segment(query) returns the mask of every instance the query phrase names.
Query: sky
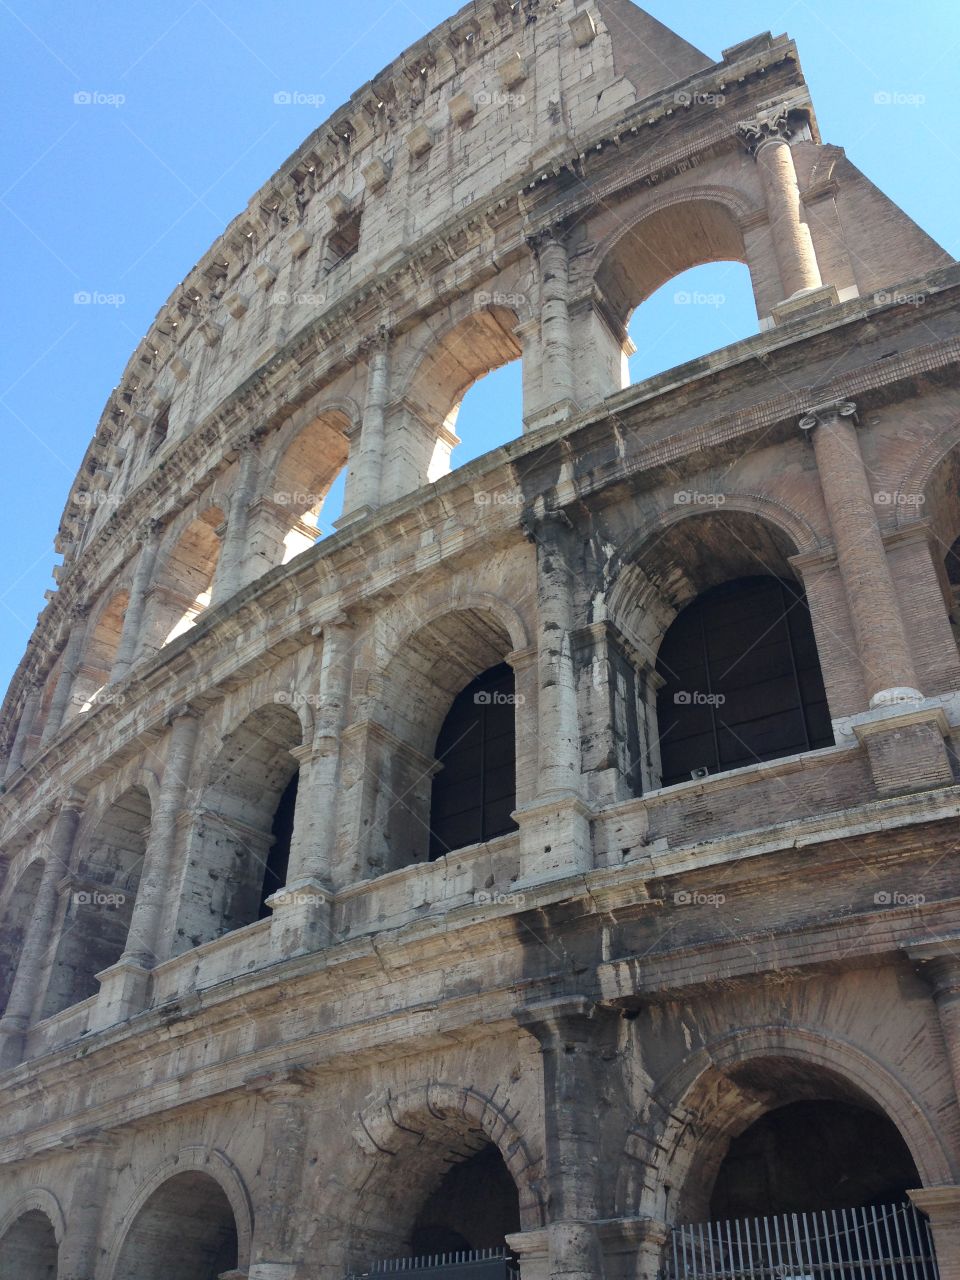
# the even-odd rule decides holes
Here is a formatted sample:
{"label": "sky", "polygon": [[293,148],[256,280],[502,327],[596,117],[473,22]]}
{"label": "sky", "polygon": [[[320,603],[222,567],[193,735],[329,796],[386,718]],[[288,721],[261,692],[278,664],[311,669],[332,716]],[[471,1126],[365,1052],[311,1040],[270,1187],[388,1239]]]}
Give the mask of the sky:
{"label": "sky", "polygon": [[[67,5],[61,0],[0,0],[1,97],[4,121],[0,206],[4,268],[0,341],[0,697],[21,657],[52,582],[53,540],[67,494],[106,401],[136,345],[171,292],[250,197],[312,130],[377,71],[455,11],[450,0],[319,0],[172,0],[162,5],[110,0]],[[723,49],[766,30],[796,38],[824,140],[845,146],[848,157],[955,257],[960,256],[960,145],[955,128],[956,62],[960,54],[960,6],[953,0],[925,0],[908,7],[899,0],[728,0],[651,0],[646,9],[716,60]],[[634,382],[755,332],[757,323],[744,267],[718,263],[674,279],[635,313],[630,332],[639,349],[630,366]],[[510,365],[471,389],[460,413],[457,465],[520,433],[520,369]],[[320,520],[325,532],[338,511],[333,493]],[[79,292],[106,299],[85,305],[74,300]]]}

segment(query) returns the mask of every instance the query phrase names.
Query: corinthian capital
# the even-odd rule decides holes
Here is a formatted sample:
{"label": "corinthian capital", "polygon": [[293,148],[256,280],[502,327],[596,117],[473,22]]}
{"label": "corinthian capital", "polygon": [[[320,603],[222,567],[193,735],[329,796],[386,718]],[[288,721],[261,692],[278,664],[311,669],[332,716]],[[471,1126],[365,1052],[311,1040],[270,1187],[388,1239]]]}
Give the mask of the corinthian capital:
{"label": "corinthian capital", "polygon": [[755,156],[764,144],[773,141],[789,141],[795,131],[789,120],[789,111],[785,108],[777,108],[761,114],[751,120],[739,122],[736,126],[736,134],[751,155]]}

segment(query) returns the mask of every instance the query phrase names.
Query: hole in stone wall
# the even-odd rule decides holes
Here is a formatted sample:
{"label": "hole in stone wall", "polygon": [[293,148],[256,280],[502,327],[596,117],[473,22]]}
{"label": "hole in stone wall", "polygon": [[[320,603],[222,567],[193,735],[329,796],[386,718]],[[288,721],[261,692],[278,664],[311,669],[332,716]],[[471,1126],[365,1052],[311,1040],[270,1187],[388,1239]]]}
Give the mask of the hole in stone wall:
{"label": "hole in stone wall", "polygon": [[465,393],[456,412],[456,433],[460,440],[450,455],[451,467],[459,467],[488,452],[519,437],[523,430],[522,384],[522,362],[516,359],[494,370],[474,383]]}
{"label": "hole in stone wall", "polygon": [[358,211],[336,226],[327,239],[324,261],[325,272],[331,272],[358,252],[360,243],[362,213]]}

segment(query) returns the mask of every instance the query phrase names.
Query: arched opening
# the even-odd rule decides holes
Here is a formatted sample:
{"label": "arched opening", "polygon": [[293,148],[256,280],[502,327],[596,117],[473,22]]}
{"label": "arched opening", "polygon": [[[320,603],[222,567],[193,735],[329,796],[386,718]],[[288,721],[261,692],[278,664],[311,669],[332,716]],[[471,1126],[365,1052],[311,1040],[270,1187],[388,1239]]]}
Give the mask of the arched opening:
{"label": "arched opening", "polygon": [[58,1265],[58,1246],[53,1226],[47,1216],[41,1210],[30,1210],[19,1217],[0,1238],[0,1276],[16,1280],[56,1280]]}
{"label": "arched opening", "polygon": [[183,951],[266,917],[265,899],[285,882],[296,801],[298,763],[291,751],[302,744],[301,721],[288,705],[272,704],[253,712],[226,739],[209,769],[189,847],[177,929],[176,950]]}
{"label": "arched opening", "polygon": [[638,351],[623,367],[623,386],[732,343],[758,330],[758,316],[767,314],[774,299],[775,284],[756,278],[750,269],[747,244],[733,211],[718,199],[695,198],[654,211],[631,227],[610,247],[595,276],[614,341],[619,347],[630,350],[629,339]]}
{"label": "arched opening", "polygon": [[0,1013],[6,1008],[25,934],[32,912],[44,867],[44,861],[36,858],[22,873],[14,886],[4,909],[0,931]]}
{"label": "arched opening", "polygon": [[121,1249],[112,1280],[166,1280],[173,1275],[179,1280],[216,1280],[222,1274],[238,1267],[238,1234],[236,1221],[229,1199],[218,1183],[207,1174],[191,1171],[174,1175],[155,1190],[134,1218]]}
{"label": "arched opening", "polygon": [[833,734],[811,620],[803,591],[794,583],[765,575],[737,579],[709,589],[680,612],[667,631],[659,648],[656,671],[664,682],[657,695],[657,709],[663,786],[833,744]]}
{"label": "arched opening", "polygon": [[515,676],[508,664],[500,663],[473,680],[455,698],[436,740],[435,757],[441,769],[433,778],[430,818],[430,860],[436,859],[456,849],[493,839],[518,828],[512,816],[516,803]]}
{"label": "arched opening", "polygon": [[107,683],[119,646],[129,599],[127,591],[118,591],[113,594],[101,611],[94,627],[87,639],[86,648],[73,683],[71,701],[73,714],[86,711],[105,697],[103,690]]}
{"label": "arched opening", "polygon": [[696,266],[675,276],[642,302],[632,313],[627,330],[634,352],[628,359],[629,380],[632,384],[745,339],[758,333],[758,320],[750,272],[742,262],[724,261]]}
{"label": "arched opening", "polygon": [[[385,479],[384,499],[392,498],[438,479],[450,471],[452,450],[461,442],[457,432],[460,409],[468,390],[487,375],[519,359],[523,353],[515,330],[519,319],[509,306],[492,305],[471,314],[441,336],[414,370],[397,411],[402,419],[395,427],[403,441],[402,456]],[[507,382],[491,385],[494,402],[480,409],[485,416],[500,418],[495,431],[500,439],[517,438],[522,432],[522,409],[518,401],[514,402],[515,419],[511,421],[509,407],[500,401]]]}
{"label": "arched opening", "polygon": [[450,468],[459,467],[488,452],[522,435],[523,408],[522,363],[517,357],[480,377],[468,387],[456,408],[456,432],[459,442],[453,449],[450,458]]}
{"label": "arched opening", "polygon": [[43,1006],[43,1016],[49,1016],[98,993],[96,974],[118,962],[124,951],[143,864],[151,818],[151,803],[145,787],[132,787],[110,806],[85,842],[73,878]]}
{"label": "arched opening", "polygon": [[[444,822],[459,822],[459,832],[482,830],[477,824],[477,757],[456,759],[464,729],[454,730],[439,744],[442,727],[459,695],[469,724],[477,724],[475,694],[485,693],[485,685],[473,689],[474,680],[495,668],[490,693],[497,687],[497,732],[503,734],[501,720],[512,719],[515,706],[500,701],[512,680],[501,668],[513,646],[503,623],[483,609],[463,609],[444,614],[419,630],[402,645],[383,673],[382,692],[365,740],[363,764],[354,770],[353,795],[346,801],[356,812],[359,844],[367,860],[358,870],[361,875],[377,874],[438,856],[460,840],[450,824],[441,830],[444,847],[431,839],[431,803],[435,793],[444,810]],[[510,801],[508,784],[490,774],[489,830],[493,830]],[[471,793],[462,811],[473,810],[471,818],[458,818],[460,802],[454,795],[461,764],[465,772],[464,791]],[[447,771],[447,778],[433,790],[433,778]],[[476,736],[463,746],[476,745]],[[494,804],[496,790],[503,792]]]}
{"label": "arched opening", "polygon": [[511,1175],[498,1148],[493,1143],[488,1143],[478,1151],[448,1168],[422,1205],[411,1230],[408,1245],[412,1258],[426,1259],[482,1250],[497,1250],[508,1253],[506,1237],[520,1230],[519,1196]]}
{"label": "arched opening", "polygon": [[288,444],[277,461],[268,493],[252,517],[250,535],[251,552],[262,559],[264,572],[275,565],[288,562],[333,530],[333,522],[341,513],[349,444],[348,433],[351,424],[343,413],[329,411],[301,430]]}
{"label": "arched opening", "polygon": [[719,1169],[710,1202],[710,1218],[717,1220],[887,1205],[905,1201],[907,1191],[922,1185],[916,1165],[900,1133],[884,1114],[847,1101],[831,1100],[795,1101],[768,1111],[732,1140]]}
{"label": "arched opening", "polygon": [[221,548],[220,530],[225,519],[221,508],[211,507],[189,524],[162,561],[162,567],[148,593],[143,628],[143,646],[146,652],[158,650],[191,628],[198,617],[210,603],[213,580]]}

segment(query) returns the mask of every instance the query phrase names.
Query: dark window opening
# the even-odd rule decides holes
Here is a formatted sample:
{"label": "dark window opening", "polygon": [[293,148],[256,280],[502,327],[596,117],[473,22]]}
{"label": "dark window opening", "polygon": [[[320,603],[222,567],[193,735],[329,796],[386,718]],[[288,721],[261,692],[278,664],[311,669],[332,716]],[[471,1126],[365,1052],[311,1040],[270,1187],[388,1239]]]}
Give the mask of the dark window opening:
{"label": "dark window opening", "polygon": [[811,619],[803,592],[792,584],[770,576],[743,578],[706,591],[679,614],[665,634],[656,668],[665,681],[657,697],[658,725],[664,786],[762,761],[833,745],[833,734]]}
{"label": "dark window opening", "polygon": [[360,243],[361,213],[357,212],[335,227],[328,237],[326,260],[326,268],[328,272],[333,270],[358,252]]}
{"label": "dark window opening", "polygon": [[268,854],[261,890],[258,919],[262,920],[272,914],[265,901],[286,884],[298,790],[299,775],[297,771],[290,780],[280,798],[273,820],[271,830],[273,842]]}
{"label": "dark window opening", "polygon": [[517,830],[512,813],[516,806],[515,765],[515,685],[513,669],[502,663],[479,676],[456,697],[436,741],[436,757],[443,767],[432,782],[429,859],[434,860],[452,851]]}

